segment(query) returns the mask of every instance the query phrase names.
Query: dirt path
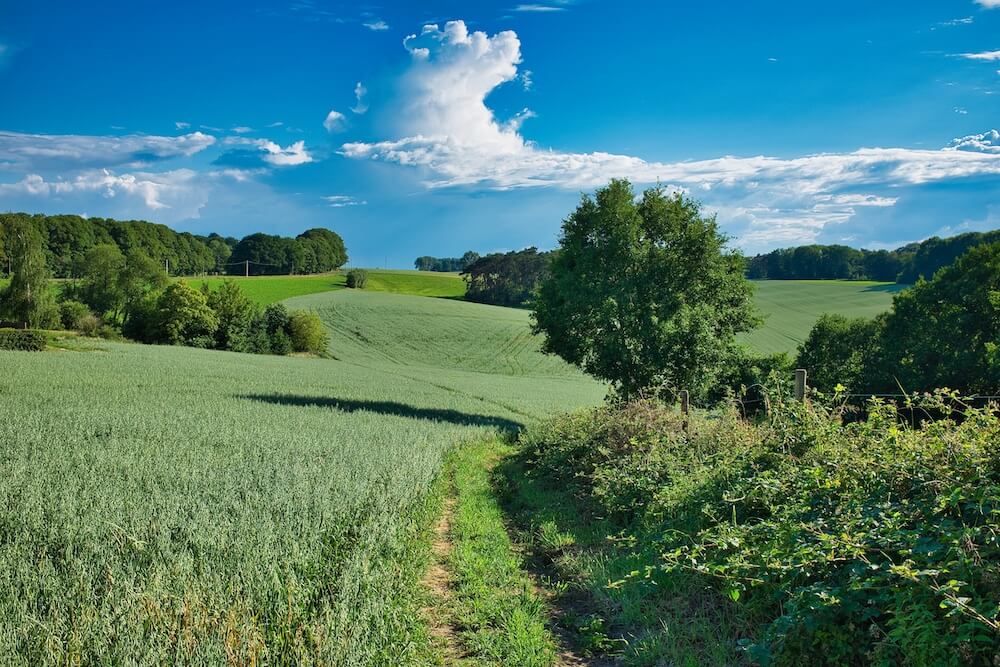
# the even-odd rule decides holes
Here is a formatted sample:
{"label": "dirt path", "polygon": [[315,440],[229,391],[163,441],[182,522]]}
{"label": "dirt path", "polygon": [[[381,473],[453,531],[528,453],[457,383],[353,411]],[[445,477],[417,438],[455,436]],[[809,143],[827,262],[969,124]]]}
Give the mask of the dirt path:
{"label": "dirt path", "polygon": [[451,594],[451,577],[446,566],[452,547],[449,535],[456,500],[452,495],[445,499],[440,519],[435,527],[432,545],[432,562],[423,580],[424,586],[431,594],[436,602],[433,606],[424,610],[435,644],[440,650],[446,666],[460,662],[464,655],[456,630],[450,621],[447,611]]}

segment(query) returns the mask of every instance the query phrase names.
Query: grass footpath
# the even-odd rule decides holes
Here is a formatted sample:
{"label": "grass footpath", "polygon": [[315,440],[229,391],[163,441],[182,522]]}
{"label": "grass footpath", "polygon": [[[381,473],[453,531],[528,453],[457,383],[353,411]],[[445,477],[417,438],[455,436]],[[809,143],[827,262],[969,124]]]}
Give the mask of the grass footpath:
{"label": "grass footpath", "polygon": [[455,450],[446,469],[454,500],[445,503],[448,545],[444,548],[437,544],[435,549],[447,572],[447,589],[443,593],[435,576],[438,600],[434,614],[438,627],[431,633],[437,636],[447,664],[494,665],[516,665],[526,667],[545,667],[556,664],[556,643],[546,626],[547,609],[531,578],[524,570],[522,559],[508,534],[503,511],[492,486],[492,470],[497,461],[511,452],[511,447],[498,436],[471,441]]}

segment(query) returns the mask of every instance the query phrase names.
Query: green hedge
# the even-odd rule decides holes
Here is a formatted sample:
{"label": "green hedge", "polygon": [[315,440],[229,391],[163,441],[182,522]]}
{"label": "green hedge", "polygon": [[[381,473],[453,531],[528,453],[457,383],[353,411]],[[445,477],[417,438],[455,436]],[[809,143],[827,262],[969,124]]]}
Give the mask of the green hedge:
{"label": "green hedge", "polygon": [[45,335],[40,331],[32,330],[0,329],[0,350],[33,351],[43,351],[46,347],[46,340]]}

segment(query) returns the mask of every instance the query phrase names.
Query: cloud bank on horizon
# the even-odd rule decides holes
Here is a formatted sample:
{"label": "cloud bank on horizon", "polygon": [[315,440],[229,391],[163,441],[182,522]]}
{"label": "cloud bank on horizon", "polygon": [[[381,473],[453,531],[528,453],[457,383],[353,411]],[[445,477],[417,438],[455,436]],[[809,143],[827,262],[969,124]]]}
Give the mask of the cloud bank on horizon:
{"label": "cloud bank on horizon", "polygon": [[784,159],[764,156],[746,157],[725,156],[708,160],[663,163],[603,152],[574,153],[542,148],[522,136],[520,125],[534,114],[527,109],[503,123],[487,105],[486,98],[503,84],[517,80],[522,59],[520,41],[515,31],[502,31],[491,36],[481,31],[470,32],[462,20],[448,21],[443,29],[432,23],[403,40],[412,62],[400,81],[397,126],[402,137],[369,143],[348,141],[340,149],[349,158],[378,160],[424,169],[428,188],[462,187],[504,189],[552,187],[586,191],[607,183],[610,178],[626,178],[638,184],[658,183],[675,190],[691,192],[723,216],[745,218],[748,224],[738,240],[743,244],[812,242],[824,227],[849,220],[859,207],[892,207],[897,199],[876,194],[900,187],[979,176],[1000,175],[1000,144],[996,130],[955,139],[941,149],[864,148],[848,153],[827,153]]}

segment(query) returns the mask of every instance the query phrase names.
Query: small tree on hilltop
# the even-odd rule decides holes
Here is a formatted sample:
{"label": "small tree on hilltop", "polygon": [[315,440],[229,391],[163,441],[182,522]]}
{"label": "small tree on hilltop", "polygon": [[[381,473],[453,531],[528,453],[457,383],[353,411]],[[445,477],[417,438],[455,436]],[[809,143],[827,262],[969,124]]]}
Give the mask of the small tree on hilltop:
{"label": "small tree on hilltop", "polygon": [[719,233],[714,218],[703,216],[698,203],[679,194],[669,195],[660,187],[650,189],[637,202],[629,181],[615,180],[591,197],[585,195],[577,209],[564,221],[560,246],[552,262],[550,276],[542,283],[534,308],[534,332],[544,335],[543,350],[559,356],[596,377],[610,382],[622,398],[631,398],[644,390],[664,388],[671,390],[687,389],[697,397],[707,393],[724,362],[735,352],[735,334],[750,330],[758,321],[751,302],[752,286],[745,278],[743,256],[726,249],[726,238]]}

